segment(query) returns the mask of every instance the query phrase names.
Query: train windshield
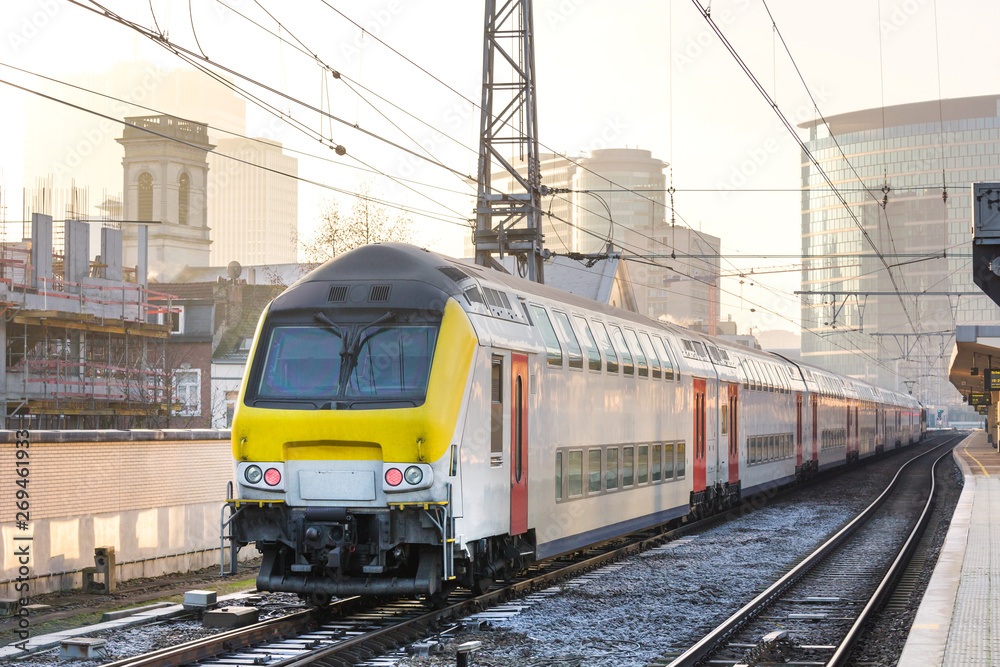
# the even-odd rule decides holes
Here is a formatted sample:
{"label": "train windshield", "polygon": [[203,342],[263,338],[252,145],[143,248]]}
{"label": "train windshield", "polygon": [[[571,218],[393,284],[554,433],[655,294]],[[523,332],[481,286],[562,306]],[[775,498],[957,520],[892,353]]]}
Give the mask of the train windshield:
{"label": "train windshield", "polygon": [[425,395],[437,336],[437,326],[385,324],[362,329],[346,327],[340,331],[321,326],[277,326],[272,328],[255,398],[266,400],[316,401],[402,399],[422,400]]}

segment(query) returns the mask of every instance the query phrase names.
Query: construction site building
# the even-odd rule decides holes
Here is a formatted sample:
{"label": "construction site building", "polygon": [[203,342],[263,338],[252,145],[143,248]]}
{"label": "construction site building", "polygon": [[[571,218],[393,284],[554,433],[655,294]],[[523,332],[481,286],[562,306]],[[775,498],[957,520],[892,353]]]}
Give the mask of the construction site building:
{"label": "construction site building", "polygon": [[[89,222],[69,219],[56,229],[51,216],[34,213],[29,227],[17,240],[0,239],[0,339],[5,353],[0,356],[0,412],[8,429],[94,429],[163,428],[173,404],[165,357],[169,324],[154,324],[172,311],[170,296],[145,288],[146,252],[140,252],[137,266],[123,267],[122,229],[111,226],[100,229],[100,254],[91,258]],[[53,240],[62,236],[61,248],[54,248]]]}

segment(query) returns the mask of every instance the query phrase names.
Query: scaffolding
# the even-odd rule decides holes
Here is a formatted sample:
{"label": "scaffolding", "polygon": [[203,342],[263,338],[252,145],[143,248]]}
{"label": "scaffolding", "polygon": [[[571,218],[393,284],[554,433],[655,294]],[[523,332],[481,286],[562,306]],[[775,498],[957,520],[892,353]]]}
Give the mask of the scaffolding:
{"label": "scaffolding", "polygon": [[123,429],[165,427],[172,405],[166,365],[166,348],[169,332],[169,314],[175,311],[170,295],[150,290],[135,282],[135,270],[122,267],[122,275],[102,277],[109,264],[91,260],[85,270],[92,279],[75,282],[66,279],[65,257],[54,252],[46,275],[32,266],[32,239],[5,229],[0,244],[0,329],[4,346],[1,413],[5,418],[4,427],[41,429],[92,428]]}

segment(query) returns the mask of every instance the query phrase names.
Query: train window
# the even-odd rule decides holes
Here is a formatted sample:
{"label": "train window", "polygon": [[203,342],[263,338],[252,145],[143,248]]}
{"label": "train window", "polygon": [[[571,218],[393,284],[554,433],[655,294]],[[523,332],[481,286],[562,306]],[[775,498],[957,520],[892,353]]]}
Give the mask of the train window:
{"label": "train window", "polygon": [[728,404],[724,403],[720,403],[720,415],[721,431],[721,435],[728,435]]}
{"label": "train window", "polygon": [[578,315],[574,315],[574,318],[577,322],[579,329],[583,331],[584,335],[583,343],[587,350],[588,362],[590,370],[600,372],[602,368],[602,364],[601,355],[597,343],[586,319]]}
{"label": "train window", "polygon": [[634,449],[632,446],[622,447],[623,460],[622,461],[622,486],[627,487],[632,486],[634,482]]}
{"label": "train window", "polygon": [[638,368],[638,377],[649,377],[649,368],[646,356],[640,346],[635,332],[630,329],[625,329],[625,336],[629,349],[636,361]]}
{"label": "train window", "polygon": [[606,449],[605,487],[608,490],[618,489],[618,447],[610,447]]}
{"label": "train window", "polygon": [[659,482],[661,478],[661,445],[657,444],[657,445],[652,446],[650,460],[650,474],[651,482]]}
{"label": "train window", "polygon": [[531,308],[534,314],[534,318],[542,335],[547,351],[547,361],[549,365],[562,367],[562,350],[557,336],[546,311],[540,306],[532,304]]}
{"label": "train window", "polygon": [[673,443],[666,443],[663,445],[664,453],[664,462],[663,479],[668,480],[672,479],[674,475],[674,471],[675,467],[674,462],[674,447]]}
{"label": "train window", "polygon": [[759,371],[754,360],[748,359],[746,363],[748,371],[751,377],[751,389],[758,391],[762,390],[762,383]]}
{"label": "train window", "polygon": [[685,448],[685,442],[680,441],[676,443],[677,456],[676,454],[676,476],[679,478],[684,476],[686,471]]}
{"label": "train window", "polygon": [[556,452],[555,467],[555,497],[557,501],[562,499],[563,495],[563,452]]}
{"label": "train window", "polygon": [[776,435],[770,435],[769,438],[770,460],[777,460],[779,457],[778,443],[778,439]]}
{"label": "train window", "polygon": [[652,376],[655,380],[661,378],[661,370],[660,363],[658,359],[649,336],[645,333],[639,332],[639,341],[643,351],[650,363]]}
{"label": "train window", "polygon": [[569,368],[582,369],[583,365],[583,361],[582,350],[568,317],[566,314],[558,311],[553,311],[554,316],[560,340],[564,347],[567,351],[568,363]]}
{"label": "train window", "polygon": [[590,449],[588,452],[588,493],[600,493],[602,486],[601,473],[602,475],[602,449]]}
{"label": "train window", "polygon": [[759,363],[755,360],[752,362],[757,370],[760,381],[760,391],[773,391],[773,388],[770,384],[770,379],[766,372],[763,362]]}
{"label": "train window", "polygon": [[619,369],[618,355],[613,346],[604,324],[598,321],[594,321],[594,330],[600,343],[605,355],[607,372],[617,374]]}
{"label": "train window", "polygon": [[627,376],[634,376],[634,368],[633,359],[624,338],[621,330],[618,326],[610,325],[612,338],[615,346],[619,353],[622,360],[623,373]]}
{"label": "train window", "polygon": [[568,452],[568,496],[571,497],[582,495],[583,487],[583,454],[582,450],[572,450]]}
{"label": "train window", "polygon": [[503,358],[496,356],[492,357],[491,379],[491,466],[497,466],[502,465],[502,457],[504,449],[503,436],[503,418],[504,414],[503,403]]}
{"label": "train window", "polygon": [[664,379],[673,379],[674,373],[671,359],[664,343],[659,336],[653,336],[652,340],[654,348],[663,366]]}
{"label": "train window", "polygon": [[637,484],[645,484],[648,480],[648,445],[638,445],[637,460]]}
{"label": "train window", "polygon": [[763,440],[765,439],[761,436],[757,436],[755,439],[755,459],[757,463],[762,463],[765,459],[765,454],[766,454]]}
{"label": "train window", "polygon": [[739,366],[743,379],[743,385],[744,389],[749,389],[749,381],[745,366],[742,360],[739,362]]}

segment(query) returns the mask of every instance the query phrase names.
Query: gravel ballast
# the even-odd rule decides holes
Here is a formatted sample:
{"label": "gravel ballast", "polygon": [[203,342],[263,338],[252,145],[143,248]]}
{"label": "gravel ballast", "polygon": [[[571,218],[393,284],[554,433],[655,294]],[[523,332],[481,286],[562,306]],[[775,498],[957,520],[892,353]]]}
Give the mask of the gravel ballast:
{"label": "gravel ballast", "polygon": [[454,647],[465,641],[480,640],[484,645],[474,656],[474,665],[645,665],[664,654],[679,653],[732,614],[876,498],[909,454],[902,453],[795,493],[767,507],[661,549],[647,552],[594,573],[584,584],[561,584],[553,595],[541,596],[521,613],[492,622],[491,630],[462,632],[446,644],[444,652],[436,656],[406,658],[400,665],[455,665]]}

